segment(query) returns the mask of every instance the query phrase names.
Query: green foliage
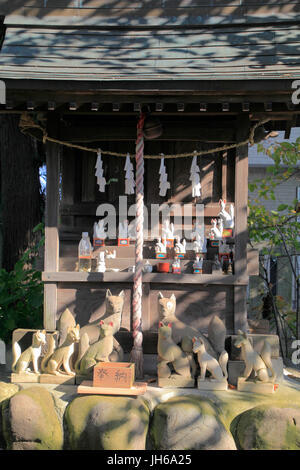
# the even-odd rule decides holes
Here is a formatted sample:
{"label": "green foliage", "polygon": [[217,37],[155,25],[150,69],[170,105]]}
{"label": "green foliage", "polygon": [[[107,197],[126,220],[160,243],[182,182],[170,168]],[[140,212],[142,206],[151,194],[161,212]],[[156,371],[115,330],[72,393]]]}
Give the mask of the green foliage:
{"label": "green foliage", "polygon": [[[286,142],[274,144],[266,148],[258,144],[258,151],[266,154],[274,161],[274,165],[270,166],[265,177],[254,181],[249,184],[249,191],[255,194],[249,202],[249,215],[248,222],[249,236],[251,245],[258,243],[264,244],[260,255],[266,254],[270,257],[276,257],[283,251],[289,262],[294,278],[299,296],[299,278],[293,264],[293,255],[300,254],[300,245],[299,241],[300,227],[299,215],[295,209],[297,201],[296,200],[278,204],[275,210],[267,210],[264,205],[265,201],[270,200],[276,201],[275,188],[280,184],[286,182],[292,177],[299,174],[299,169],[296,165],[300,158],[300,137],[294,143]],[[286,305],[282,305],[282,301],[277,295],[274,299],[272,292],[272,287],[269,283],[266,272],[262,269],[262,277],[269,293],[273,298],[273,313],[281,343],[282,351],[288,349],[284,345],[284,341],[287,345],[288,331],[292,331],[296,338],[300,337],[300,307],[299,300],[296,304],[296,312],[291,311]],[[263,266],[261,258],[259,266]]]}
{"label": "green foliage", "polygon": [[274,165],[267,168],[267,174],[264,178],[255,180],[249,184],[249,191],[256,194],[249,202],[249,214],[248,221],[249,235],[250,239],[253,243],[257,243],[269,241],[269,249],[271,243],[274,250],[281,245],[284,239],[287,246],[291,252],[298,252],[300,249],[300,244],[297,238],[300,232],[299,214],[295,211],[296,200],[292,201],[288,204],[279,203],[276,210],[267,211],[263,203],[268,200],[276,201],[275,188],[280,184],[287,181],[300,171],[295,167],[300,158],[300,137],[294,143],[286,142],[276,143],[266,148],[258,144],[258,151],[266,154],[274,161]]}
{"label": "green foliage", "polygon": [[16,263],[13,270],[8,272],[4,269],[0,269],[0,338],[6,342],[10,342],[13,330],[17,328],[30,328],[34,329],[42,327],[43,311],[43,285],[41,281],[41,273],[35,269],[35,262],[40,248],[44,243],[44,228],[43,224],[38,224],[33,231],[34,233],[41,232],[41,239],[33,247],[26,250],[21,258]]}

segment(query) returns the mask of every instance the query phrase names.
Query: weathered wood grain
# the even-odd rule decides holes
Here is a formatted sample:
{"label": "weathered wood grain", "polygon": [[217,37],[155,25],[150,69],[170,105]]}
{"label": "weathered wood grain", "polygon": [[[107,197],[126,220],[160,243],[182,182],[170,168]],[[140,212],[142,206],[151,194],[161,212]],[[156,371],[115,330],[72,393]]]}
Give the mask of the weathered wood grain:
{"label": "weathered wood grain", "polygon": [[[234,261],[235,275],[239,278],[247,275],[247,248],[248,236],[247,225],[248,203],[248,185],[244,183],[248,181],[248,145],[240,147],[236,149],[235,178],[235,257]],[[246,289],[246,286],[234,286],[234,331],[242,330],[246,332],[247,324]],[[237,142],[242,142],[249,133],[250,124],[248,115],[241,115],[239,118],[239,124],[237,132]]]}
{"label": "weathered wood grain", "polygon": [[[58,227],[59,205],[59,147],[55,144],[48,142],[46,145],[47,181],[46,211],[45,220],[45,258],[44,265],[46,271],[58,271],[59,267],[59,242]],[[44,327],[50,330],[56,327],[57,294],[56,285],[55,283],[47,283],[44,288]]]}
{"label": "weathered wood grain", "polygon": [[[206,285],[227,285],[231,286],[236,285],[248,285],[248,277],[239,277],[232,275],[224,275],[223,273],[203,274],[199,276],[193,274],[151,273],[143,274],[143,281],[150,284],[154,283],[171,284],[177,283],[180,284],[190,284],[195,286]],[[42,272],[42,278],[44,282],[57,282],[72,283],[76,282],[81,283],[91,283],[95,282],[106,283],[114,283],[118,284],[123,283],[133,283],[133,274],[128,272],[111,272],[101,273],[93,272],[89,273],[79,272]]]}

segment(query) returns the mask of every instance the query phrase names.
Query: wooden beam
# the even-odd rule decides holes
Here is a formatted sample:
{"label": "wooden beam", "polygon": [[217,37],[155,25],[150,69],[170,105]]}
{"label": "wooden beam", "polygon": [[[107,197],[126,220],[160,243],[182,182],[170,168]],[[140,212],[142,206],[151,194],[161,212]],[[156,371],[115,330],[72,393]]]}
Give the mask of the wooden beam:
{"label": "wooden beam", "polygon": [[[59,203],[59,146],[51,142],[47,142],[46,147],[47,181],[46,206],[45,227],[45,271],[57,272],[59,268],[59,242],[58,225]],[[56,326],[57,300],[57,287],[55,283],[46,283],[44,287],[44,327],[48,330],[54,330]]]}
{"label": "wooden beam", "polygon": [[[248,201],[248,144],[236,149],[235,174],[235,256],[234,263],[235,275],[238,279],[247,277],[247,244],[248,238],[247,223]],[[234,286],[234,331],[236,332],[240,329],[246,331],[247,327],[246,292],[246,286]],[[250,123],[249,116],[245,114],[241,114],[238,119],[237,136],[237,142],[243,141],[249,134]]]}
{"label": "wooden beam", "polygon": [[[143,275],[143,282],[150,284],[180,284],[203,285],[212,285],[245,286],[246,289],[248,282],[248,276],[242,277],[238,277],[234,275],[214,274],[204,274],[198,277],[194,274],[176,274],[148,273]],[[42,281],[50,283],[71,283],[75,282],[96,283],[133,283],[133,274],[128,272],[107,272],[103,273],[93,272],[88,273],[80,272],[42,272]]]}
{"label": "wooden beam", "polygon": [[[94,124],[88,127],[84,126],[78,126],[74,125],[70,127],[61,128],[60,139],[69,142],[82,142],[105,141],[136,141],[136,124],[127,120],[127,122],[123,120],[117,120],[113,123],[105,123],[105,120],[98,121],[97,125]],[[223,143],[224,142],[234,142],[235,138],[235,130],[233,127],[227,128],[217,128],[213,126],[203,126],[191,121],[175,122],[170,122],[162,120],[163,130],[163,135],[155,140],[170,141],[195,141]]]}

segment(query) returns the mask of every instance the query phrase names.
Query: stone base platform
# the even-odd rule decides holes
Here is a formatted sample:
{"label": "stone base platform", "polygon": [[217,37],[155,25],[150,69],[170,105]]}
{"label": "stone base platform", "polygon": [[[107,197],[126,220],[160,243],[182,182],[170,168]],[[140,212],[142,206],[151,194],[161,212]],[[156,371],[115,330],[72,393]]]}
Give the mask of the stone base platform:
{"label": "stone base platform", "polygon": [[249,392],[261,394],[267,394],[274,393],[277,388],[275,384],[271,383],[267,383],[250,381],[246,381],[245,378],[239,377],[238,379],[237,386],[237,390],[241,392]]}
{"label": "stone base platform", "polygon": [[71,376],[64,374],[57,375],[47,374],[22,373],[19,374],[15,373],[11,373],[11,383],[29,383],[52,384],[58,384],[71,385],[75,385],[75,376]]}
{"label": "stone base platform", "polygon": [[195,386],[195,379],[193,378],[184,377],[176,374],[172,374],[169,378],[158,378],[158,386],[162,388],[194,388]]}
{"label": "stone base platform", "polygon": [[228,384],[226,380],[222,381],[220,381],[213,379],[209,379],[201,380],[199,377],[197,381],[197,386],[199,390],[216,391],[224,391],[228,389]]}

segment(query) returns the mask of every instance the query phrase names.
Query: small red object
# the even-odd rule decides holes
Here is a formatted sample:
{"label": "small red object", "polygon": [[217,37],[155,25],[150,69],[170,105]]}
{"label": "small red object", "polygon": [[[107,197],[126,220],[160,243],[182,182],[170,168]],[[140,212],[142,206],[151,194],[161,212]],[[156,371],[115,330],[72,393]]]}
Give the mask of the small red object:
{"label": "small red object", "polygon": [[170,264],[168,263],[158,263],[158,271],[162,273],[168,273],[170,268]]}
{"label": "small red object", "polygon": [[118,246],[129,246],[130,244],[130,239],[128,238],[118,238]]}
{"label": "small red object", "polygon": [[181,268],[179,267],[172,267],[172,273],[177,274],[181,274]]}
{"label": "small red object", "polygon": [[174,246],[174,239],[166,239],[166,244],[167,248],[173,248]]}

